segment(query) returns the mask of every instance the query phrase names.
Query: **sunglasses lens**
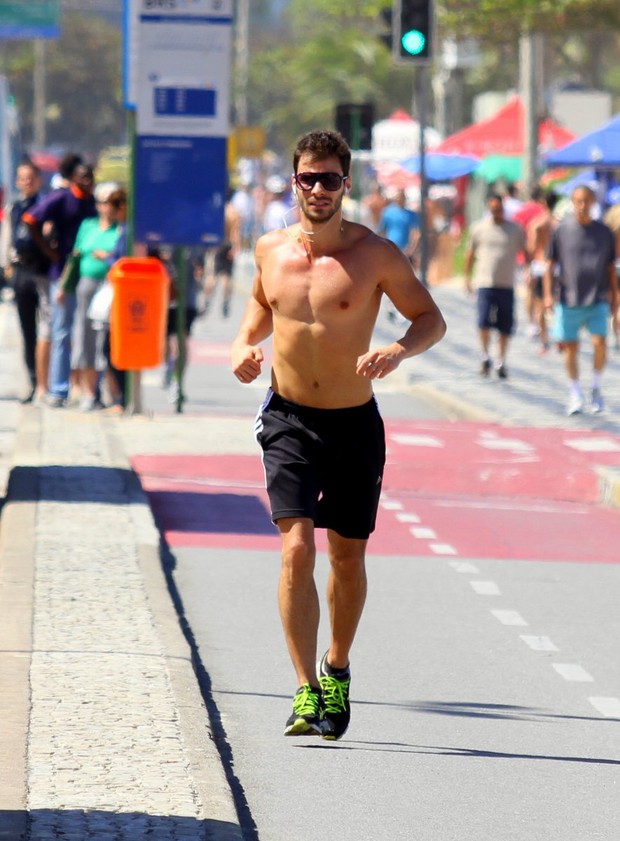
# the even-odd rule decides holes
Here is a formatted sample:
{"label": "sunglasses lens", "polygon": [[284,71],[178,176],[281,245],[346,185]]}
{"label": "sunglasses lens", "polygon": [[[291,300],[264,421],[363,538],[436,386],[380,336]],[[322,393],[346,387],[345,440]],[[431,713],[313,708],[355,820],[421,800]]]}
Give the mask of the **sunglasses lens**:
{"label": "sunglasses lens", "polygon": [[313,189],[318,180],[317,174],[311,173],[299,173],[296,177],[296,181],[298,185],[302,190],[309,191]]}
{"label": "sunglasses lens", "polygon": [[313,189],[316,183],[319,181],[326,191],[334,191],[339,190],[344,179],[340,174],[331,172],[323,173],[309,173],[298,173],[296,177],[296,182],[301,189],[305,191],[309,191]]}
{"label": "sunglasses lens", "polygon": [[339,189],[341,185],[343,180],[339,174],[335,173],[323,173],[320,179],[322,184],[326,190],[331,191],[335,191]]}

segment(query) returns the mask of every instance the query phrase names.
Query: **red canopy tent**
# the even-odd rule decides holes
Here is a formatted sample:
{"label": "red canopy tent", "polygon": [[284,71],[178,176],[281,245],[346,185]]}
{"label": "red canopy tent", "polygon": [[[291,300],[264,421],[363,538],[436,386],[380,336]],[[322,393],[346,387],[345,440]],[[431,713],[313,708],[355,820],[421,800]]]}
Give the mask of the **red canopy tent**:
{"label": "red canopy tent", "polygon": [[[472,125],[446,138],[433,151],[441,153],[454,153],[475,155],[482,158],[489,155],[523,155],[525,148],[525,109],[521,99],[515,95],[495,115]],[[546,152],[561,148],[576,138],[573,134],[550,119],[544,119],[539,126],[539,143],[541,151]]]}

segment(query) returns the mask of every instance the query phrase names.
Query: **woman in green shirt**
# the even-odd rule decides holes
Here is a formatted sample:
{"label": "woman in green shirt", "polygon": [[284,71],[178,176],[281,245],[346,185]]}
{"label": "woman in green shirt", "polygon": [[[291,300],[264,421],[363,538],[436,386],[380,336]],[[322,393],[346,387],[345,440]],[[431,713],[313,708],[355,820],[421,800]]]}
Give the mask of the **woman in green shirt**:
{"label": "woman in green shirt", "polygon": [[89,411],[97,407],[97,383],[98,375],[96,367],[97,334],[87,314],[91,300],[106,277],[109,266],[108,259],[113,251],[120,232],[118,223],[119,209],[127,198],[123,190],[107,188],[96,193],[98,217],[83,220],[79,228],[74,248],[80,253],[80,277],[76,291],[77,304],[72,335],[71,367],[74,374],[74,381],[81,391],[80,409]]}

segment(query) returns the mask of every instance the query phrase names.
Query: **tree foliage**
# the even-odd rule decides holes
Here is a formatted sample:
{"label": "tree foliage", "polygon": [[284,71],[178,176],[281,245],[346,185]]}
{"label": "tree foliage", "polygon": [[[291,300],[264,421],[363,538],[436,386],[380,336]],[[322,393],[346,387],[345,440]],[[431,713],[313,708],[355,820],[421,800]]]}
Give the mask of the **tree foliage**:
{"label": "tree foliage", "polygon": [[440,23],[447,31],[460,36],[474,36],[489,40],[506,42],[514,39],[516,33],[529,30],[550,33],[607,29],[620,29],[620,4],[615,0],[445,0],[437,6]]}
{"label": "tree foliage", "polygon": [[[390,0],[313,0],[291,0],[277,25],[253,31],[250,70],[249,111],[251,121],[265,126],[271,147],[287,150],[299,134],[318,125],[332,125],[336,103],[374,101],[377,118],[385,117],[398,106],[411,111],[416,72],[412,66],[396,66],[380,37],[385,28],[381,12],[392,8]],[[620,2],[616,0],[437,0],[437,43],[447,36],[459,39],[475,37],[480,47],[480,62],[464,73],[465,114],[474,94],[487,90],[517,89],[519,80],[518,53],[519,34],[530,29],[546,33],[545,86],[559,79],[580,81],[587,86],[603,86],[620,94],[620,76],[613,58],[617,53],[620,28]]]}
{"label": "tree foliage", "polygon": [[[121,100],[121,33],[115,26],[96,16],[77,13],[64,13],[62,20],[62,33],[60,39],[46,42],[45,58],[46,74],[46,136],[48,145],[87,151],[93,156],[104,146],[121,142],[125,134],[126,117]],[[18,107],[24,144],[29,148],[33,138],[33,87],[34,55],[33,44],[29,41],[8,42],[5,49],[5,72]]]}

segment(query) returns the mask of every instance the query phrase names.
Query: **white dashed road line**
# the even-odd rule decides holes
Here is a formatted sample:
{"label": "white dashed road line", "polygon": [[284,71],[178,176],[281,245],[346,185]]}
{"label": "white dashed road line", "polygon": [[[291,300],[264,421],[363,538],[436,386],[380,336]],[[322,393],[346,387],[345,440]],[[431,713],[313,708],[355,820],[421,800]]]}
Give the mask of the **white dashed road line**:
{"label": "white dashed road line", "polygon": [[[437,537],[435,530],[422,524],[419,515],[403,510],[404,506],[400,501],[382,498],[381,505],[383,509],[394,512],[395,519],[402,524],[413,524],[408,531],[417,540],[435,541]],[[552,663],[553,670],[567,681],[587,683],[594,682],[594,678],[579,664],[563,663]],[[587,699],[594,709],[601,715],[607,718],[620,718],[620,699],[614,697],[592,696]],[[558,652],[558,648],[548,636],[521,634],[520,638],[531,650],[539,652]],[[529,624],[518,611],[507,609],[491,609],[491,614],[505,626],[525,627]],[[489,449],[509,448],[516,454],[527,455],[526,449],[521,446],[521,442],[511,439],[495,439],[491,438],[478,442]],[[470,586],[476,594],[484,596],[501,596],[501,591],[497,583],[493,581],[476,579],[470,581]],[[449,562],[451,568],[459,574],[480,575],[480,569],[472,562],[455,560]],[[458,555],[457,549],[448,543],[430,542],[428,547],[434,554],[443,556]],[[414,444],[420,446],[439,446],[431,440],[422,440],[422,436],[415,441],[401,442]],[[583,439],[574,447],[588,446]],[[509,503],[506,507],[515,507]]]}
{"label": "white dashed road line", "polygon": [[509,626],[527,626],[528,622],[516,611],[512,610],[492,609],[491,612],[502,624]]}
{"label": "white dashed road line", "polygon": [[403,506],[399,501],[385,499],[380,502],[382,508],[386,510],[398,510],[398,511],[402,510]]}
{"label": "white dashed road line", "polygon": [[405,512],[397,512],[395,515],[397,520],[402,523],[420,523],[420,517],[414,514]]}
{"label": "white dashed road line", "polygon": [[436,539],[437,536],[435,531],[431,528],[420,526],[410,528],[410,533],[417,539]]}
{"label": "white dashed road line", "polygon": [[448,544],[442,543],[430,543],[430,548],[435,554],[442,555],[456,555],[459,553],[455,548]]}
{"label": "white dashed road line", "polygon": [[532,650],[539,651],[557,651],[559,650],[551,640],[545,636],[521,635],[520,637]]}
{"label": "white dashed road line", "polygon": [[479,574],[479,569],[473,564],[468,562],[454,561],[450,561],[450,565],[456,572],[464,574]]}
{"label": "white dashed road line", "polygon": [[620,718],[620,699],[612,697],[591,697],[587,698],[594,708],[605,717],[614,718]]}
{"label": "white dashed road line", "polygon": [[470,582],[472,589],[480,595],[495,596],[501,594],[498,586],[495,582],[475,580]]}
{"label": "white dashed road line", "polygon": [[556,672],[562,676],[566,681],[581,682],[593,682],[594,678],[582,667],[577,664],[563,664],[553,663],[552,665]]}

